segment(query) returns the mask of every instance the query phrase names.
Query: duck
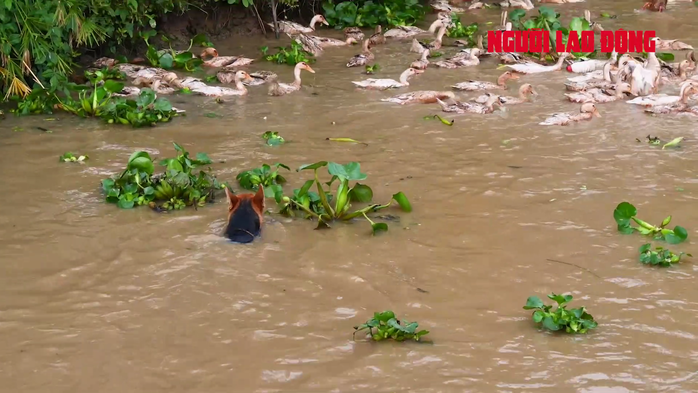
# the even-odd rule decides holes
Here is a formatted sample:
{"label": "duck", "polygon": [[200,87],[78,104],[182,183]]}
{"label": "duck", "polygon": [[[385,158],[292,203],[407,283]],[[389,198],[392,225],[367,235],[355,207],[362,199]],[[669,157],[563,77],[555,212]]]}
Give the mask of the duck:
{"label": "duck", "polygon": [[298,43],[302,46],[303,50],[311,54],[315,57],[321,56],[323,52],[323,48],[321,45],[320,40],[314,39],[307,35],[302,33],[294,34],[288,34],[287,32],[287,36],[292,39]]}
{"label": "duck", "polygon": [[[678,66],[678,75],[671,71],[666,72],[662,73],[661,78],[662,82],[667,82],[672,83],[685,81],[688,77],[688,71],[691,66],[689,60],[682,60]],[[667,70],[663,69],[665,71]]]}
{"label": "duck", "polygon": [[[690,65],[689,69],[695,69],[696,65],[696,60],[695,55],[693,50],[691,50],[686,53],[686,61],[687,59]],[[665,63],[664,65],[672,70],[673,72],[678,74],[679,70],[679,66],[681,63],[681,61],[677,62],[671,63]]]}
{"label": "duck", "polygon": [[571,102],[582,103],[588,102],[597,103],[604,103],[616,101],[624,98],[626,93],[630,93],[631,86],[628,83],[619,81],[615,86],[613,90],[602,88],[593,88],[585,91],[570,93],[566,93],[565,95]]}
{"label": "duck", "polygon": [[559,55],[558,61],[553,65],[543,65],[533,62],[528,62],[517,64],[512,64],[504,66],[508,67],[517,72],[526,74],[541,73],[545,72],[558,71],[562,69],[562,66],[565,59],[571,55],[565,51]]}
{"label": "duck", "polygon": [[615,64],[617,60],[618,54],[614,50],[611,55],[610,59],[604,60],[593,59],[575,62],[567,66],[566,70],[569,72],[578,73],[587,73],[592,72],[596,70],[602,70],[607,63]]}
{"label": "duck", "polygon": [[462,51],[450,58],[445,60],[434,63],[435,66],[442,68],[453,69],[457,68],[473,66],[477,66],[480,62],[479,57],[483,51],[477,48],[473,48],[468,51]]}
{"label": "duck", "polygon": [[269,71],[257,71],[259,72],[249,73],[252,79],[248,82],[244,82],[246,85],[253,86],[261,85],[277,78],[277,74]]}
{"label": "duck", "polygon": [[[243,84],[241,89],[236,84],[236,88],[231,88],[219,86],[210,86],[197,78],[191,77],[187,77],[181,81],[182,88],[187,88],[194,93],[206,96],[214,96],[218,97],[223,96],[243,96],[247,94],[247,90]],[[243,70],[238,72],[244,72]]]}
{"label": "duck", "polygon": [[484,81],[478,81],[470,80],[452,85],[451,87],[458,90],[468,91],[491,90],[502,90],[507,89],[507,81],[521,78],[516,74],[511,71],[506,71],[498,77],[496,83]]}
{"label": "duck", "polygon": [[608,88],[613,87],[614,83],[612,79],[611,69],[613,65],[612,61],[608,60],[604,66],[602,72],[602,78],[598,79],[589,79],[585,81],[569,81],[565,83],[566,89],[570,91],[583,91],[590,88]]}
{"label": "duck", "polygon": [[428,30],[424,30],[415,26],[397,26],[385,32],[383,36],[387,38],[400,39],[410,38],[419,35],[427,33],[431,34],[435,33],[436,29],[443,24],[442,20],[437,18],[430,26]]}
{"label": "duck", "polygon": [[557,113],[552,115],[538,125],[556,125],[565,126],[569,124],[586,120],[591,120],[594,116],[601,117],[594,103],[583,103],[578,114],[570,112],[566,113]]}
{"label": "duck", "polygon": [[[317,13],[311,20],[307,27],[297,23],[285,20],[277,22],[278,26],[278,31],[283,33],[290,34],[311,33],[315,31],[315,24],[320,23],[329,26],[329,24],[323,15]],[[274,23],[266,23],[274,29]]]}
{"label": "duck", "polygon": [[654,0],[646,2],[641,9],[656,12],[662,12],[666,9],[667,1],[668,0]]}
{"label": "duck", "polygon": [[658,37],[654,37],[653,39],[655,42],[655,51],[666,50],[672,51],[691,50],[695,49],[692,46],[677,40],[676,39],[672,40],[664,40]]}
{"label": "duck", "polygon": [[350,59],[346,65],[347,68],[365,65],[368,61],[372,61],[375,57],[373,53],[370,50],[370,39],[365,39],[363,43],[363,53],[356,55]]}
{"label": "duck", "polygon": [[307,35],[308,39],[315,41],[319,47],[323,48],[332,47],[345,46],[352,45],[358,43],[357,39],[353,37],[348,37],[344,40],[342,40],[326,37],[316,36],[312,35],[308,37]]}
{"label": "duck", "polygon": [[142,78],[137,78],[132,81],[134,86],[125,86],[121,91],[112,94],[113,96],[124,97],[139,95],[144,87],[152,89],[156,94],[167,95],[175,93],[178,89],[168,86],[171,82],[173,86],[178,86],[179,84],[177,79],[177,83],[172,83],[173,81],[168,82],[164,80],[160,79],[149,80]]}
{"label": "duck", "polygon": [[234,83],[234,84],[238,92],[240,93],[236,95],[244,95],[248,92],[243,81],[251,82],[253,78],[246,72],[242,70],[239,70],[235,72],[219,72],[217,75],[218,80],[223,84],[227,84]]}
{"label": "duck", "polygon": [[454,99],[456,95],[452,92],[448,91],[413,91],[415,92],[405,93],[389,98],[382,99],[380,101],[396,103],[402,105],[413,103],[434,103],[438,100],[447,98]]}
{"label": "duck", "polygon": [[626,102],[630,104],[645,106],[658,106],[674,104],[680,101],[685,103],[688,99],[688,94],[698,86],[698,81],[689,80],[682,83],[681,86],[679,95],[655,94],[643,96],[639,96]]}
{"label": "duck", "polygon": [[358,27],[348,27],[343,30],[343,31],[345,38],[346,39],[350,38],[354,38],[357,42],[363,41],[365,37],[365,35],[362,30]]}
{"label": "duck", "polygon": [[499,6],[503,8],[508,8],[506,7],[515,8],[521,8],[525,10],[530,10],[534,8],[534,6],[531,0],[504,0],[500,2],[499,1]]}
{"label": "duck", "polygon": [[294,70],[294,81],[289,84],[283,83],[279,83],[277,78],[270,80],[271,84],[267,93],[272,96],[279,96],[291,93],[297,91],[301,89],[301,71],[304,70],[314,74],[316,72],[305,62],[300,62],[295,65]]}
{"label": "duck", "polygon": [[557,4],[576,3],[583,2],[586,0],[539,0],[540,3]]}
{"label": "duck", "polygon": [[375,90],[384,90],[409,86],[408,79],[417,74],[424,72],[410,67],[401,73],[398,81],[391,79],[375,79],[371,78],[361,81],[351,81],[355,86],[366,89]]}
{"label": "duck", "polygon": [[435,100],[441,107],[443,112],[460,113],[469,113],[486,114],[494,112],[494,105],[496,104],[501,106],[502,104],[500,97],[491,93],[486,93],[487,98],[484,103],[466,102],[454,101],[454,103],[450,105],[440,99]]}
{"label": "duck", "polygon": [[409,51],[415,52],[420,54],[426,49],[440,49],[442,45],[443,36],[445,35],[446,31],[446,26],[440,22],[440,26],[436,36],[436,39],[432,42],[428,44],[420,42],[416,38],[412,40],[412,45]]}
{"label": "duck", "polygon": [[420,70],[424,70],[428,67],[429,63],[428,56],[430,55],[430,51],[431,50],[427,49],[422,52],[420,59],[417,60],[411,63],[410,67],[416,69]]}
{"label": "duck", "polygon": [[590,10],[585,10],[584,12],[585,18],[589,24],[591,29],[596,33],[600,33],[605,30],[604,29],[599,23],[591,20],[591,14]]}
{"label": "duck", "polygon": [[[501,105],[511,105],[524,103],[529,101],[531,95],[538,95],[534,88],[531,84],[527,83],[520,86],[519,91],[518,97],[504,96],[499,97]],[[484,103],[488,101],[490,92],[488,94],[482,95],[472,100],[478,103]]]}
{"label": "duck", "polygon": [[[251,64],[255,59],[246,58],[241,56],[219,56],[218,52],[215,48],[209,47],[203,50],[200,57],[203,61],[203,65],[205,66],[217,68],[229,68],[242,67]],[[210,59],[206,60],[208,57],[212,57]]]}
{"label": "duck", "polygon": [[[629,61],[624,68],[624,72],[629,76],[631,88],[631,94],[635,96],[646,96],[657,91],[658,85],[657,84],[660,74],[651,67],[646,67],[635,61]],[[650,57],[654,54],[650,53]]]}
{"label": "duck", "polygon": [[660,114],[688,114],[698,116],[698,106],[689,107],[688,102],[689,96],[693,93],[698,92],[698,86],[691,83],[686,83],[682,85],[680,93],[680,99],[674,103],[663,105],[655,105],[647,107],[643,110],[647,113]]}
{"label": "duck", "polygon": [[383,44],[387,41],[385,37],[382,33],[382,29],[381,25],[377,25],[375,29],[375,33],[374,34],[370,36],[369,40],[372,46]]}

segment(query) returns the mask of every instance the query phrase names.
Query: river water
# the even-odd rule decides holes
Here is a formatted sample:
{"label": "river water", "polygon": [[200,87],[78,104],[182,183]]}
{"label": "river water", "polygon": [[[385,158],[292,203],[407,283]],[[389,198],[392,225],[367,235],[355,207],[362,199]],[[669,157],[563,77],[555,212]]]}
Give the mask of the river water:
{"label": "river water", "polygon": [[[401,106],[378,101],[399,92],[356,92],[349,81],[365,79],[359,68],[347,69],[344,64],[359,48],[331,48],[312,66],[317,74],[303,73],[304,90],[285,97],[268,97],[265,86],[252,88],[248,97],[217,105],[212,99],[183,96],[170,98],[189,115],[152,129],[130,129],[62,115],[6,119],[0,134],[0,190],[5,208],[0,220],[0,385],[5,392],[398,392],[689,392],[698,390],[697,266],[690,260],[665,270],[640,265],[637,250],[645,238],[617,234],[612,212],[621,200],[634,203],[646,221],[659,222],[668,214],[689,230],[689,241],[672,249],[698,254],[691,238],[698,236],[696,199],[694,119],[646,116],[640,108],[620,102],[598,105],[602,117],[568,127],[537,126],[548,114],[580,108],[562,99],[566,71],[521,77],[511,90],[528,81],[540,92],[536,101],[490,115],[446,115],[435,105]],[[367,223],[335,224],[331,230],[315,232],[313,223],[271,215],[261,239],[250,245],[232,245],[220,237],[227,213],[226,202],[159,216],[145,207],[128,211],[103,203],[99,180],[122,169],[131,151],[146,149],[161,157],[173,156],[172,140],[193,152],[209,152],[219,179],[234,183],[237,172],[280,161],[294,168],[313,161],[360,162],[378,201],[388,201],[392,194],[402,190],[412,201],[414,212],[384,211],[399,216],[388,232],[373,238]],[[664,14],[635,14],[639,1],[595,2],[556,6],[567,20],[587,8],[619,15],[617,19],[600,21],[606,29],[655,29],[658,36],[698,43],[694,24],[698,9],[688,2],[673,4]],[[600,326],[582,337],[541,332],[522,307],[530,295],[544,296],[551,292],[573,294],[572,306],[586,306]],[[352,341],[353,326],[388,308],[429,331],[430,344]],[[448,90],[452,82],[496,79],[495,60],[483,60],[481,66],[457,70],[432,69],[414,78],[408,90]],[[381,77],[395,77],[418,56],[408,52],[409,43],[390,43],[375,49]],[[221,53],[257,56],[257,47],[277,42],[248,39],[216,44]],[[685,135],[681,149],[667,149],[636,142],[650,134],[666,141]],[[261,61],[249,69],[278,71],[281,80],[291,82],[292,69]],[[57,157],[68,150],[91,156],[86,165],[58,163]],[[279,131],[288,142],[280,147],[266,147],[260,136],[266,130]],[[463,21],[499,21],[495,9],[464,15]],[[289,172],[287,191],[299,187],[310,174]],[[422,117],[438,113],[456,121],[452,128]],[[369,146],[327,142],[327,137],[347,137],[366,142]],[[270,211],[279,210],[269,198]]]}

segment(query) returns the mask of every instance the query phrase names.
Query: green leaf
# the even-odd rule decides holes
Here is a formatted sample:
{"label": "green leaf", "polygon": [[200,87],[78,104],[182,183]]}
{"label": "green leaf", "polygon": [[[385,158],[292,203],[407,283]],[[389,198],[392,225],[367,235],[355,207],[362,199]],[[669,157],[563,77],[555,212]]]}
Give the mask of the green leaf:
{"label": "green leaf", "polygon": [[130,209],[134,207],[135,202],[132,200],[128,200],[124,197],[123,196],[119,198],[117,205],[119,208],[126,209]]}
{"label": "green leaf", "polygon": [[166,52],[159,60],[160,66],[165,69],[172,69],[174,60],[171,54],[167,53]]}
{"label": "green leaf", "polygon": [[153,195],[155,190],[154,189],[152,186],[147,186],[143,191],[144,195],[148,196]]}
{"label": "green leaf", "polygon": [[542,321],[543,326],[547,329],[552,331],[556,331],[560,329],[560,325],[559,324],[555,322],[553,318],[549,316],[546,316]]}
{"label": "green leaf", "polygon": [[314,170],[325,166],[329,163],[326,161],[320,161],[315,163],[300,166],[296,171],[300,171],[308,169]]}
{"label": "green leaf", "polygon": [[406,212],[411,212],[412,210],[411,204],[403,192],[399,192],[395,194],[394,194],[392,198],[397,202],[402,210]]}
{"label": "green leaf", "polygon": [[518,8],[509,12],[509,19],[513,22],[519,21],[521,19],[526,15],[526,11],[522,9]]}
{"label": "green leaf", "polygon": [[332,175],[336,176],[343,179],[352,180],[364,180],[368,176],[360,171],[360,164],[357,162],[351,162],[345,165],[338,164],[331,161],[328,166],[328,172]]}
{"label": "green leaf", "polygon": [[128,161],[129,164],[134,160],[137,158],[141,157],[145,157],[151,160],[151,158],[150,156],[147,152],[143,151],[138,151],[133,153],[132,153]]}
{"label": "green leaf", "polygon": [[526,304],[523,308],[526,310],[542,308],[544,305],[543,301],[538,297],[536,296],[532,296],[527,299],[527,303]]}
{"label": "green leaf", "polygon": [[665,62],[670,62],[674,61],[675,57],[674,54],[670,53],[663,52],[661,53],[656,53],[656,57],[660,60],[664,61]]}
{"label": "green leaf", "polygon": [[102,182],[102,187],[105,192],[109,192],[112,188],[114,188],[115,183],[113,179],[103,179]]}
{"label": "green leaf", "polygon": [[208,155],[205,153],[197,153],[196,155],[196,159],[198,162],[199,160],[198,165],[205,165],[212,164],[212,162]]}
{"label": "green leaf", "polygon": [[688,234],[685,228],[679,226],[675,226],[673,233],[669,233],[664,236],[666,241],[671,244],[678,244],[686,240],[688,236]]}
{"label": "green leaf", "polygon": [[106,80],[104,83],[104,89],[109,92],[112,93],[117,93],[122,91],[124,87],[124,83],[115,81],[116,80]]}
{"label": "green leaf", "polygon": [[650,250],[651,250],[651,244],[649,243],[645,243],[647,244],[643,244],[639,249],[639,253],[643,254]]}
{"label": "green leaf", "polygon": [[533,319],[535,323],[539,323],[544,319],[545,315],[544,311],[538,310],[533,313]]}
{"label": "green leaf", "polygon": [[152,175],[154,171],[154,167],[153,163],[149,158],[145,157],[137,157],[129,163],[129,168],[136,168],[141,171],[145,172],[149,175]]}
{"label": "green leaf", "polygon": [[373,195],[372,189],[368,186],[357,182],[351,190],[349,194],[351,201],[365,203],[371,202]]}
{"label": "green leaf", "polygon": [[393,311],[387,311],[379,312],[375,312],[374,315],[374,319],[378,320],[377,321],[386,323],[391,319],[395,318],[395,315]]}
{"label": "green leaf", "polygon": [[307,194],[309,189],[311,188],[315,181],[313,180],[307,180],[301,188],[298,194],[298,197],[301,197]]}
{"label": "green leaf", "polygon": [[627,202],[623,202],[618,205],[614,211],[614,218],[618,225],[620,230],[620,226],[626,227],[628,226],[631,218],[637,215],[637,209],[631,204]]}
{"label": "green leaf", "polygon": [[678,137],[663,145],[662,150],[663,150],[668,147],[675,147],[679,146],[680,142],[685,138],[683,137]]}
{"label": "green leaf", "polygon": [[551,294],[547,297],[554,301],[560,305],[570,302],[573,298],[571,295],[558,295],[554,293]]}

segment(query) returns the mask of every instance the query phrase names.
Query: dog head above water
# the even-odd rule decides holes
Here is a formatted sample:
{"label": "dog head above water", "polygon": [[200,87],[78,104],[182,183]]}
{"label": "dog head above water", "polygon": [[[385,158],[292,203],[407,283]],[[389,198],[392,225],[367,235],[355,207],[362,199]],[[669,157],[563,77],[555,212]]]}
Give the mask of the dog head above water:
{"label": "dog head above water", "polygon": [[265,207],[265,202],[264,189],[260,186],[256,194],[251,193],[235,195],[226,187],[225,190],[229,205],[228,223],[225,232],[225,236],[233,242],[242,243],[250,243],[254,241],[255,237],[260,235],[263,219],[263,215]]}

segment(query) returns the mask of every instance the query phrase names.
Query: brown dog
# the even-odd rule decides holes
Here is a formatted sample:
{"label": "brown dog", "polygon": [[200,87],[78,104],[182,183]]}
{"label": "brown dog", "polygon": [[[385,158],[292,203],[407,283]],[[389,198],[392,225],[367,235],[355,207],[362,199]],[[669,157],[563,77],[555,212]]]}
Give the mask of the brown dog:
{"label": "brown dog", "polygon": [[265,207],[265,201],[264,188],[260,186],[255,195],[251,193],[235,195],[226,187],[226,194],[229,204],[228,224],[225,230],[225,236],[234,242],[241,243],[252,243],[256,237],[260,235],[263,221],[263,215]]}

